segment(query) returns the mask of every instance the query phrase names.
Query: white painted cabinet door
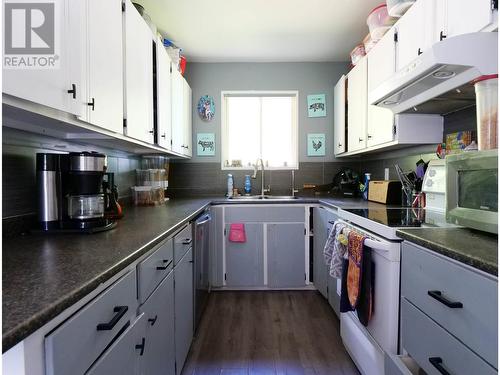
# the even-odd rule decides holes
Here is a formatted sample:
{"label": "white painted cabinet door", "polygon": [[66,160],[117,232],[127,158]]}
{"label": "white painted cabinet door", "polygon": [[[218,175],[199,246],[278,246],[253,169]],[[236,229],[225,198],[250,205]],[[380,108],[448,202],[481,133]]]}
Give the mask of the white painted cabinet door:
{"label": "white painted cabinet door", "polygon": [[[56,26],[55,31],[55,47],[59,46],[59,51],[54,50],[58,58],[59,67],[52,69],[26,69],[22,68],[8,69],[3,69],[3,78],[2,92],[26,100],[79,116],[84,110],[84,100],[81,93],[82,89],[84,65],[84,48],[85,33],[84,24],[86,20],[85,13],[85,5],[84,1],[64,0],[55,0],[54,6]],[[22,14],[22,10],[15,13]],[[55,55],[46,55],[52,57]]]}
{"label": "white painted cabinet door", "polygon": [[366,147],[367,115],[367,59],[366,57],[361,60],[358,63],[348,74],[348,88],[347,93],[348,101],[348,152],[360,150]]}
{"label": "white painted cabinet door", "polygon": [[151,30],[130,1],[126,0],[125,11],[125,106],[125,114],[127,122],[126,131],[127,136],[149,143],[153,143],[154,139],[153,116],[153,43]]}
{"label": "white painted cabinet door", "polygon": [[397,40],[396,70],[399,71],[415,59],[429,47],[427,40],[430,27],[434,27],[432,14],[428,14],[426,10],[429,8],[429,3],[435,0],[418,0],[414,4],[396,24],[397,32]]}
{"label": "white painted cabinet door", "polygon": [[334,154],[337,155],[345,152],[346,148],[346,138],[345,140],[346,131],[346,76],[343,74],[335,86],[334,91]]}
{"label": "white painted cabinet door", "polygon": [[172,143],[172,151],[183,154],[184,148],[184,88],[183,78],[179,71],[173,67],[172,72]]}
{"label": "white painted cabinet door", "polygon": [[157,52],[157,115],[158,137],[158,145],[170,150],[172,146],[172,90],[171,67],[171,60],[162,44],[161,40],[157,40],[156,44]]}
{"label": "white painted cabinet door", "polygon": [[192,91],[189,85],[185,79],[183,79],[183,97],[184,95],[183,104],[184,113],[183,120],[183,132],[184,146],[183,153],[185,156],[192,157]]}
{"label": "white painted cabinet door", "polygon": [[114,132],[123,134],[123,77],[122,4],[122,0],[110,0],[106,1],[94,0],[87,0],[87,59],[88,63],[87,76],[87,88],[85,97],[86,105],[82,120]]}
{"label": "white painted cabinet door", "polygon": [[367,147],[376,146],[394,140],[394,133],[393,129],[394,125],[394,115],[390,109],[385,108],[372,105],[368,105],[367,132]]}
{"label": "white painted cabinet door", "polygon": [[392,77],[396,70],[396,44],[395,40],[396,28],[394,27],[390,29],[370,51],[367,57],[368,61],[368,93],[375,89],[386,80]]}
{"label": "white painted cabinet door", "polygon": [[434,0],[436,3],[435,7],[436,21],[435,33],[434,40],[440,40],[441,36],[450,37],[467,33],[477,32],[489,27],[494,22],[493,17],[492,4],[491,0]]}

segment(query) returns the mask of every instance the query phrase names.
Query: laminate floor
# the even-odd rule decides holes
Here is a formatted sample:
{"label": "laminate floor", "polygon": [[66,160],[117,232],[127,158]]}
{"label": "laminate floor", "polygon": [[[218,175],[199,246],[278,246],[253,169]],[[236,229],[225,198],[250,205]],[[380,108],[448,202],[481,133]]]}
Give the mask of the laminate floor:
{"label": "laminate floor", "polygon": [[325,299],[316,291],[222,291],[212,293],[183,370],[182,375],[321,375],[360,374],[342,345],[339,321]]}

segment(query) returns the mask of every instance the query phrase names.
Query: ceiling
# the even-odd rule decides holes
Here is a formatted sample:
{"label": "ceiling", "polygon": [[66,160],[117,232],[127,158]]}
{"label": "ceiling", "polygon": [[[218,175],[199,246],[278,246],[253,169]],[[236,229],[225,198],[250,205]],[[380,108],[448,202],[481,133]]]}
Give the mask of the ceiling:
{"label": "ceiling", "polygon": [[160,32],[176,43],[182,50],[190,62],[294,62],[349,61],[349,51],[368,33],[366,18],[368,14],[382,0],[213,0],[209,1],[193,0],[135,0],[143,5]]}

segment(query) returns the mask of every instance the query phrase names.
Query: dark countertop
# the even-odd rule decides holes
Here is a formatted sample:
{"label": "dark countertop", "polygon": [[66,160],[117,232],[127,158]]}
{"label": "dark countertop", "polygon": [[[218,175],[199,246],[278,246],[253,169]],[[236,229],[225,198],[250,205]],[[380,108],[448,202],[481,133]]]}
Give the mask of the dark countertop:
{"label": "dark countertop", "polygon": [[166,237],[176,231],[184,223],[198,215],[212,200],[208,198],[200,199],[177,199],[169,201],[164,205],[153,207],[127,207],[124,217],[114,230],[89,235],[75,234],[59,234],[55,235],[33,234],[3,240],[3,274],[2,303],[3,309],[2,348],[4,352],[52,319],[137,259]]}
{"label": "dark countertop", "polygon": [[495,276],[498,276],[498,236],[480,232],[464,228],[413,228],[411,229],[402,229],[397,231],[398,236],[408,241],[429,249]]}
{"label": "dark countertop", "polygon": [[[284,201],[268,200],[257,201],[230,200],[220,197],[208,197],[194,198],[175,198],[160,206],[152,207],[127,207],[123,218],[114,230],[90,235],[72,234],[51,235],[36,233],[23,236],[3,239],[3,296],[2,300],[3,312],[3,352],[18,343],[85,296],[146,253],[157,244],[178,230],[187,222],[193,219],[209,205],[230,204],[314,204],[318,203],[333,208],[358,208],[387,207],[380,204],[357,199],[316,196]],[[495,253],[495,273],[496,271],[496,251]]]}

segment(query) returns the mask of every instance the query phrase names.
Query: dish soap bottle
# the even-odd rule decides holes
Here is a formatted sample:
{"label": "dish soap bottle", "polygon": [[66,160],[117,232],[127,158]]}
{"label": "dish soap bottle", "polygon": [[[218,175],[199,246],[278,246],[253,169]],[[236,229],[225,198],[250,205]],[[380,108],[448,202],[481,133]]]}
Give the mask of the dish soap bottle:
{"label": "dish soap bottle", "polygon": [[362,196],[364,200],[368,200],[369,187],[369,183],[371,178],[371,173],[365,173],[364,187],[363,189]]}
{"label": "dish soap bottle", "polygon": [[251,182],[250,175],[245,175],[245,178],[244,191],[246,195],[250,195],[251,191]]}
{"label": "dish soap bottle", "polygon": [[229,198],[233,196],[233,191],[234,183],[233,176],[232,174],[228,174],[227,183],[227,197]]}

